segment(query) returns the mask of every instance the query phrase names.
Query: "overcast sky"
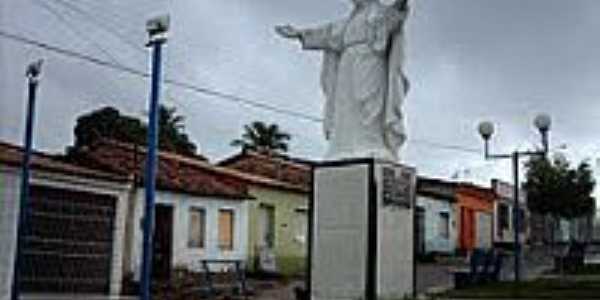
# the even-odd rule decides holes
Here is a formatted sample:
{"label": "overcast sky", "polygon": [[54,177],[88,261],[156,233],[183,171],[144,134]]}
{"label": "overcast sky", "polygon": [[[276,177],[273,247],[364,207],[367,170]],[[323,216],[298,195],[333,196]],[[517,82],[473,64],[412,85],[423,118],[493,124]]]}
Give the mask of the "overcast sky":
{"label": "overcast sky", "polygon": [[[464,178],[484,183],[494,176],[510,180],[510,163],[484,162],[480,153],[439,148],[422,141],[475,149],[482,148],[475,127],[480,120],[489,119],[499,124],[492,148],[502,152],[531,147],[539,139],[530,122],[538,112],[549,112],[554,118],[552,137],[553,146],[568,144],[567,154],[573,161],[591,157],[594,163],[600,149],[597,137],[600,119],[600,34],[600,0],[413,0],[413,12],[409,21],[406,71],[413,85],[405,105],[410,140],[402,152],[403,163],[417,166],[422,174],[448,178],[461,169]],[[0,0],[0,30],[81,52],[141,70],[147,70],[148,58],[143,46],[145,39],[144,21],[150,16],[167,12],[171,14],[173,27],[166,51],[165,76],[310,115],[320,116],[323,99],[319,85],[320,54],[301,51],[297,44],[275,37],[272,27],[283,22],[306,27],[348,15],[350,1],[336,0],[128,0]],[[27,62],[43,56],[46,60],[39,98],[35,144],[40,149],[59,153],[72,141],[72,128],[78,115],[110,104],[129,114],[144,116],[149,84],[143,79],[0,38],[0,139],[20,144],[22,138],[25,108],[24,68]],[[293,135],[292,155],[319,159],[325,150],[320,124],[250,107],[165,85],[163,103],[176,106],[186,118],[186,129],[203,154],[215,160],[236,152],[228,143],[240,134],[243,124],[256,120],[275,122]]]}

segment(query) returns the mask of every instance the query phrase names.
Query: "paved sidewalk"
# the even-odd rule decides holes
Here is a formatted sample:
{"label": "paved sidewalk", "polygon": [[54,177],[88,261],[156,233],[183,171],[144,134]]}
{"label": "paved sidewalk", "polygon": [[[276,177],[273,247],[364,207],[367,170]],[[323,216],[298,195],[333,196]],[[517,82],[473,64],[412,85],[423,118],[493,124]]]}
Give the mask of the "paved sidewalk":
{"label": "paved sidewalk", "polygon": [[[419,264],[417,268],[417,293],[420,294],[436,292],[442,292],[452,287],[452,275],[450,271],[451,267],[447,265],[435,264]],[[258,293],[254,299],[259,300],[295,300],[294,288],[298,286],[304,286],[303,281],[294,281],[287,284],[284,284],[276,282],[255,282],[252,287]]]}
{"label": "paved sidewalk", "polygon": [[256,293],[255,297],[251,298],[254,300],[295,300],[294,288],[299,287],[303,287],[305,282],[299,281],[293,281],[286,284],[283,284],[279,282],[274,281],[270,282],[253,282],[252,287]]}
{"label": "paved sidewalk", "polygon": [[453,276],[451,271],[454,267],[448,265],[436,264],[419,264],[417,267],[417,294],[430,293],[438,293],[453,288]]}
{"label": "paved sidewalk", "polygon": [[[540,277],[545,273],[552,270],[554,262],[552,256],[551,256],[547,247],[538,247],[532,246],[526,249],[525,249],[522,257],[521,272],[521,278],[524,280],[532,280]],[[514,280],[514,256],[508,255],[504,263],[504,267],[501,273],[501,280],[506,281],[510,281]]]}

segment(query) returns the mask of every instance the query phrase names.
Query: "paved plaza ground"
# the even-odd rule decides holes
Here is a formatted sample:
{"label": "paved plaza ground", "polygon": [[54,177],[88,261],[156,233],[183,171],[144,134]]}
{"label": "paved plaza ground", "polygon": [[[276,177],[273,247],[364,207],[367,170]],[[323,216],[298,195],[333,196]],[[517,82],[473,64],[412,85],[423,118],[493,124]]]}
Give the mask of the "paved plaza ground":
{"label": "paved plaza ground", "polygon": [[[417,264],[417,291],[419,295],[430,294],[436,294],[453,288],[453,270],[468,268],[468,260],[464,258],[449,258],[440,260],[434,263],[421,263]],[[302,279],[288,280],[261,280],[251,279],[249,283],[252,289],[256,294],[249,299],[260,300],[295,300],[294,289],[297,287],[303,287],[304,283]],[[525,279],[532,279],[539,278],[552,267],[552,261],[544,251],[529,249],[524,255],[525,260],[523,266]],[[511,280],[513,276],[513,262],[512,257],[507,257],[502,273],[503,280]],[[43,296],[39,297],[27,298],[33,300],[50,299]],[[62,299],[84,299],[84,298],[59,298]],[[96,298],[85,297],[86,300],[92,300]],[[126,299],[136,299],[134,297]]]}
{"label": "paved plaza ground", "polygon": [[[441,289],[450,288],[452,283],[452,277],[450,272],[452,267],[444,264],[435,264],[419,264],[417,270],[417,289],[418,293],[424,293],[427,291],[439,290]],[[294,295],[294,288],[297,286],[303,286],[303,282],[299,281],[293,281],[287,284],[282,284],[274,282],[267,284],[268,288],[260,289],[260,287],[256,290],[257,294],[253,299],[262,300],[295,300]]]}
{"label": "paved plaza ground", "polygon": [[[433,293],[437,293],[453,288],[453,270],[468,268],[468,263],[466,259],[459,258],[437,263],[419,263],[417,266],[417,293],[421,295]],[[552,260],[545,248],[530,248],[523,253],[523,278],[529,280],[539,278],[545,272],[549,271],[552,267]],[[291,300],[295,299],[293,290],[295,286],[300,286],[304,283],[300,281],[294,281],[286,285],[274,284],[272,289],[259,289],[256,299],[263,300]],[[514,272],[514,261],[512,256],[507,256],[502,272],[502,280],[512,280]]]}

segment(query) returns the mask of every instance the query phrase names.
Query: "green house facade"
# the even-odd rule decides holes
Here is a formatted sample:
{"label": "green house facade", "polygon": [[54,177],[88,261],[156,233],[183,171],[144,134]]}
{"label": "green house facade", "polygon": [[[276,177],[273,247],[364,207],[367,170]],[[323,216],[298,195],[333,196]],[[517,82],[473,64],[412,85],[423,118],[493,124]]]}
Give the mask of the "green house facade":
{"label": "green house facade", "polygon": [[244,151],[218,164],[221,166],[230,168],[242,173],[249,183],[248,192],[254,199],[250,205],[249,212],[248,264],[250,271],[255,272],[273,273],[289,277],[301,275],[306,272],[308,247],[308,204],[310,193],[310,163],[279,155],[258,153],[249,151]]}
{"label": "green house facade", "polygon": [[249,240],[249,260],[251,269],[257,271],[273,272],[289,276],[305,273],[308,242],[307,217],[307,195],[285,191],[280,191],[263,187],[255,186],[250,188],[250,194],[257,200],[252,203],[250,209]]}

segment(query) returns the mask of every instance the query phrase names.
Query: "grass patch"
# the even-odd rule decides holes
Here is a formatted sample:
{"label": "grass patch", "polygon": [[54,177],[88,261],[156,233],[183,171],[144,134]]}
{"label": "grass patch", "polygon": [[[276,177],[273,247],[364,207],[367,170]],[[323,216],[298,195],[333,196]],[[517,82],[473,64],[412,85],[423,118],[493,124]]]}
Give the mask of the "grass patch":
{"label": "grass patch", "polygon": [[597,299],[600,295],[600,281],[574,281],[554,279],[542,279],[518,284],[510,282],[494,283],[458,290],[453,290],[438,296],[450,298],[454,298],[471,299],[469,298],[488,299]]}
{"label": "grass patch", "polygon": [[567,274],[572,275],[600,275],[600,264],[588,264],[590,265],[585,265],[577,268],[574,270],[567,272]]}

